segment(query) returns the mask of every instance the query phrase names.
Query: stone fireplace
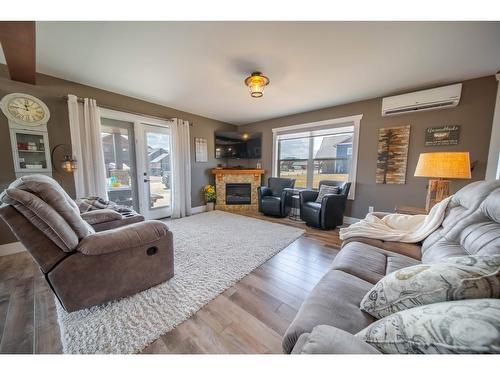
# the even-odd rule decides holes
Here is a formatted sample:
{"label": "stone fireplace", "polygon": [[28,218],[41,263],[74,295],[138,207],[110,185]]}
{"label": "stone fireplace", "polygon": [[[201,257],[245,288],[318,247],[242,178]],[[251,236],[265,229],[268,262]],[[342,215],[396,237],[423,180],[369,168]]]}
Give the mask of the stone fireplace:
{"label": "stone fireplace", "polygon": [[246,169],[216,168],[211,171],[215,175],[216,195],[216,203],[215,208],[220,210],[229,211],[235,211],[250,210],[257,211],[258,207],[257,196],[257,187],[261,186],[261,178],[265,171],[261,169]]}

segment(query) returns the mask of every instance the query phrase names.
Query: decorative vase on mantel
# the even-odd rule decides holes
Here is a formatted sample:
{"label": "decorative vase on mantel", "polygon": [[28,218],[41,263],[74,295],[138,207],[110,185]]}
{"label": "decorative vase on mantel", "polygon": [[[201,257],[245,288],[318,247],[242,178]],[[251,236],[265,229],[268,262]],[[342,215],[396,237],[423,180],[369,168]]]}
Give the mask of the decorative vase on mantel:
{"label": "decorative vase on mantel", "polygon": [[206,206],[206,210],[209,211],[213,211],[215,207],[215,203],[213,202],[207,202]]}

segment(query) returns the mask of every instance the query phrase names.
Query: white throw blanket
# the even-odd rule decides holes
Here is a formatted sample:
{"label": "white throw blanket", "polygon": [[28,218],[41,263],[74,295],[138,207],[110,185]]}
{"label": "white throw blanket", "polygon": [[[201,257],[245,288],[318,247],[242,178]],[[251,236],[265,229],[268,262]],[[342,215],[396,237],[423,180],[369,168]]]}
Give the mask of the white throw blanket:
{"label": "white throw blanket", "polygon": [[381,219],[371,212],[362,220],[345,228],[340,228],[340,239],[344,240],[355,237],[362,237],[387,241],[393,241],[409,243],[416,243],[422,241],[439,227],[443,221],[446,210],[451,197],[449,197],[432,207],[428,215],[416,215],[388,214]]}

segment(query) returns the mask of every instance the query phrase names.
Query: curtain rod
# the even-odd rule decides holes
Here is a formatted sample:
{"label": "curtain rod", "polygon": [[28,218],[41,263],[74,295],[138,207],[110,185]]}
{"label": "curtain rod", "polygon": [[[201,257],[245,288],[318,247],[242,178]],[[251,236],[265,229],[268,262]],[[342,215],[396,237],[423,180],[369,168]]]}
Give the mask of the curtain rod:
{"label": "curtain rod", "polygon": [[[98,104],[98,107],[100,107],[108,109],[131,114],[161,120],[172,120],[172,118],[166,118],[152,115],[128,110],[125,110],[121,108],[110,106]],[[78,97],[77,96],[77,101],[83,104],[84,100],[85,99]],[[62,98],[67,101],[68,99],[68,95],[66,95],[62,97]],[[189,126],[193,126],[193,122],[189,122]]]}

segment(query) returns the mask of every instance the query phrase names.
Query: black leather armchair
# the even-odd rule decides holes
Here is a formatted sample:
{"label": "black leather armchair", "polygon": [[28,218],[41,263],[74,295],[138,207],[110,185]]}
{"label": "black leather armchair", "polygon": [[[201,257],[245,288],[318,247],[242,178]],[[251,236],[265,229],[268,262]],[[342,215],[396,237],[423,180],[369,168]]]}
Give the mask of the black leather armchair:
{"label": "black leather armchair", "polygon": [[301,218],[307,225],[323,229],[334,229],[335,227],[343,224],[343,218],[347,199],[351,184],[350,182],[330,181],[324,181],[319,182],[319,188],[323,185],[337,186],[341,189],[338,194],[326,194],[323,198],[321,203],[315,201],[320,191],[304,190],[299,193],[300,199],[300,214]]}
{"label": "black leather armchair", "polygon": [[295,179],[279,178],[270,177],[268,180],[268,186],[262,186],[258,188],[258,207],[259,211],[266,215],[278,217],[284,217],[288,215],[290,210],[290,201],[291,197],[290,192],[286,190],[293,188],[295,183]]}

